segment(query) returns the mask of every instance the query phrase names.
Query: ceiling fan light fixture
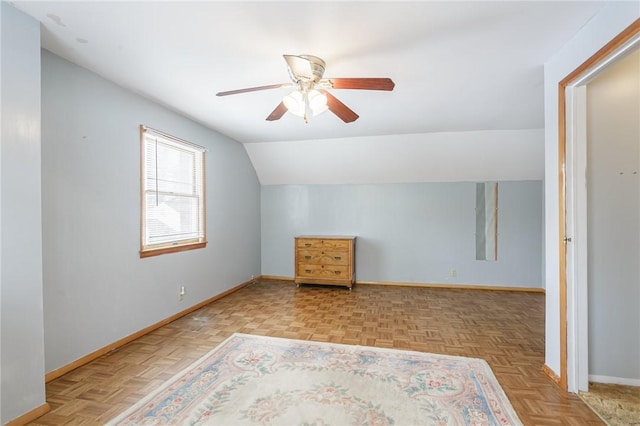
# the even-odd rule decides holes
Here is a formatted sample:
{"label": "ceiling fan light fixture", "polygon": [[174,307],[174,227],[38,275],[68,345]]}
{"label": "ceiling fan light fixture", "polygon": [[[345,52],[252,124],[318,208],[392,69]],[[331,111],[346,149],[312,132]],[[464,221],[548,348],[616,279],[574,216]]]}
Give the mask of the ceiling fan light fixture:
{"label": "ceiling fan light fixture", "polygon": [[297,116],[303,117],[305,116],[306,108],[304,96],[301,91],[296,90],[292,92],[283,98],[283,102],[288,111]]}
{"label": "ceiling fan light fixture", "polygon": [[314,116],[318,115],[328,110],[327,100],[327,96],[323,93],[316,89],[312,89],[308,91],[297,90],[290,93],[283,98],[283,102],[288,111],[295,115],[306,119],[309,112]]}
{"label": "ceiling fan light fixture", "polygon": [[307,97],[309,106],[314,116],[318,115],[328,110],[327,97],[325,94],[315,89],[309,91]]}

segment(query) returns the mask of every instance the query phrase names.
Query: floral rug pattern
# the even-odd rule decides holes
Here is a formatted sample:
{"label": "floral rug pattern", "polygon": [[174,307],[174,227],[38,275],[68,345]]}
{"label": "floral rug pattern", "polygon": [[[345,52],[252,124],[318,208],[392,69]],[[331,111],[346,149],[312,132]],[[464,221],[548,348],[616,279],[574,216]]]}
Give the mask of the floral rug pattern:
{"label": "floral rug pattern", "polygon": [[234,334],[213,350],[108,424],[115,425],[338,425],[522,425],[485,360],[369,347],[323,343],[239,334]]}

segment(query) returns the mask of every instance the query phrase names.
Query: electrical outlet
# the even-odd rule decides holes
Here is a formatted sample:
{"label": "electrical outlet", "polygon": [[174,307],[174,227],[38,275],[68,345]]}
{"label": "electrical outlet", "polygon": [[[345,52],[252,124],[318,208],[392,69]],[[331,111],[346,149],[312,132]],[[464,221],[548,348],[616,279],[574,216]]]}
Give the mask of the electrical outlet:
{"label": "electrical outlet", "polygon": [[186,291],[185,286],[180,286],[178,296],[179,296],[179,300],[182,301],[186,293]]}
{"label": "electrical outlet", "polygon": [[455,268],[451,268],[453,269],[450,269],[449,273],[450,277],[456,277],[457,275],[457,270]]}

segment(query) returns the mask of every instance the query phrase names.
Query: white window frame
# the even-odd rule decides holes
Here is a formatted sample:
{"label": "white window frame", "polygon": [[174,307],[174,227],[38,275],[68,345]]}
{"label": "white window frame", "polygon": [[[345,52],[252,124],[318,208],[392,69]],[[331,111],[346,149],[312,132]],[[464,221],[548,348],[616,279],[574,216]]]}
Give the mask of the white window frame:
{"label": "white window frame", "polygon": [[[140,196],[141,204],[140,258],[206,247],[206,211],[205,188],[205,148],[140,124],[141,174],[141,192]],[[147,206],[147,197],[154,193],[157,200],[159,196],[177,196],[188,197],[195,201],[197,211],[193,229],[189,230],[188,234],[172,237],[168,234],[161,234],[151,235],[153,228],[147,220],[150,215]],[[159,191],[158,182],[162,180],[164,176],[158,176],[158,172],[162,170],[158,165],[157,144],[163,144],[165,148],[180,150],[193,154],[194,158],[191,170],[193,177],[189,191],[175,192]],[[156,144],[154,151],[157,155],[152,159],[157,165],[151,171],[148,167],[147,146],[152,143]],[[167,175],[164,179],[172,179]],[[158,241],[151,241],[154,237]],[[178,185],[184,187],[184,183]],[[152,176],[147,174],[156,173]]]}

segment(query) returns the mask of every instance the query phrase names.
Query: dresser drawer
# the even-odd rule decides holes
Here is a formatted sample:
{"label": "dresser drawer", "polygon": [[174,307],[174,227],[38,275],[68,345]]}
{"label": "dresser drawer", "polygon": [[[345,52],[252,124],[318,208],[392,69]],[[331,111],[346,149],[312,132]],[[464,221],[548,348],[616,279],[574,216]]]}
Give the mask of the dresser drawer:
{"label": "dresser drawer", "polygon": [[348,250],[351,244],[351,242],[347,240],[325,239],[297,239],[297,247],[300,248],[330,249],[341,249]]}
{"label": "dresser drawer", "polygon": [[301,277],[316,278],[337,279],[341,280],[350,279],[349,268],[345,265],[324,265],[300,263],[297,266],[297,276]]}
{"label": "dresser drawer", "polygon": [[349,265],[349,254],[348,250],[329,250],[307,249],[300,249],[298,252],[298,261],[308,264],[320,265],[324,264],[331,265]]}

